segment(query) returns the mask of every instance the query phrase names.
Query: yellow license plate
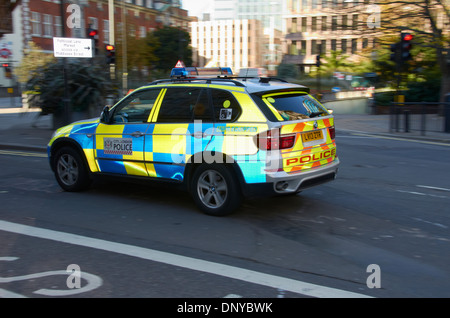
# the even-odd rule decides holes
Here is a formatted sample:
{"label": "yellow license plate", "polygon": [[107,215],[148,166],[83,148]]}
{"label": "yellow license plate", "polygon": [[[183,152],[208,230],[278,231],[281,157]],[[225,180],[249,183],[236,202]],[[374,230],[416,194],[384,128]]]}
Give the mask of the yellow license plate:
{"label": "yellow license plate", "polygon": [[322,130],[314,130],[316,131],[307,132],[302,134],[302,139],[303,143],[319,140],[323,139],[323,135]]}

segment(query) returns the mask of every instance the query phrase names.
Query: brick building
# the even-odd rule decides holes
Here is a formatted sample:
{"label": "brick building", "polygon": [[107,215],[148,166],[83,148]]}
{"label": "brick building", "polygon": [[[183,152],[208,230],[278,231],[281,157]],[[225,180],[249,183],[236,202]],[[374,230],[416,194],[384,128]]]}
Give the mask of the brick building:
{"label": "brick building", "polygon": [[[92,0],[64,1],[64,8],[61,8],[61,0],[22,0],[22,11],[23,39],[25,47],[29,41],[33,41],[45,51],[53,52],[53,37],[63,36],[63,26],[65,30],[65,37],[86,37],[86,31],[89,26],[98,31],[98,42],[100,47],[110,41],[109,0]],[[114,20],[115,38],[120,38],[124,29],[122,21],[126,21],[127,31],[137,37],[145,37],[147,33],[162,25],[176,26],[187,30],[189,21],[186,10],[180,8],[178,1],[127,0],[121,1],[116,0],[114,8]],[[78,7],[68,7],[74,4]]]}

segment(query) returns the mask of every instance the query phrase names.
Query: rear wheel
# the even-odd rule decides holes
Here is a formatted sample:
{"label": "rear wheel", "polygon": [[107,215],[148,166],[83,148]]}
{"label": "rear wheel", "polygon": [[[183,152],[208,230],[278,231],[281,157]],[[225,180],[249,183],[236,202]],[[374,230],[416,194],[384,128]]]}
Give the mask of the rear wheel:
{"label": "rear wheel", "polygon": [[200,210],[209,215],[216,216],[223,216],[231,214],[240,205],[242,198],[239,185],[232,171],[224,165],[208,165],[206,164],[201,166],[194,172],[191,189],[193,198]]}
{"label": "rear wheel", "polygon": [[89,176],[88,171],[81,155],[74,149],[70,147],[64,147],[56,152],[55,157],[55,165],[54,170],[56,179],[61,188],[66,191],[73,192],[85,190],[90,184],[90,180]]}

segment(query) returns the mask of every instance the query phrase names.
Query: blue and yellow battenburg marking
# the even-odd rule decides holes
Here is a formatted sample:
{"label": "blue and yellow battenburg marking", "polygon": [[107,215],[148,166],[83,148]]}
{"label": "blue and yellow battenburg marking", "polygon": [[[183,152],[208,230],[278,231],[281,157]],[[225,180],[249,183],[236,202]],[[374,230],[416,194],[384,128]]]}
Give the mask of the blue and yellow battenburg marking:
{"label": "blue and yellow battenburg marking", "polygon": [[[99,119],[79,122],[59,129],[49,144],[49,149],[56,139],[62,137],[71,138],[82,147],[91,172],[99,172],[169,179],[183,181],[186,164],[200,159],[204,162],[221,162],[223,153],[238,164],[247,183],[259,183],[266,182],[267,152],[258,150],[255,136],[270,129],[265,117],[248,95],[239,87],[231,88],[227,86],[242,107],[247,110],[240,116],[239,122],[227,123],[160,124],[155,122],[161,102],[167,89],[163,88],[148,118],[148,123],[108,124],[99,123]],[[336,146],[329,133],[329,129],[335,125],[332,117],[327,119],[305,120],[291,124],[281,125],[280,131],[281,135],[296,135],[295,142],[291,149],[281,150],[283,170],[289,174],[331,163],[336,157]],[[310,145],[303,142],[301,134],[320,129],[325,139]],[[199,152],[214,158],[208,158],[193,156]],[[214,153],[221,156],[214,157]]]}
{"label": "blue and yellow battenburg marking", "polygon": [[[334,118],[327,118],[325,119],[311,120],[293,124],[284,125],[281,130],[281,134],[297,134],[296,139],[293,149],[282,150],[283,164],[284,171],[288,173],[293,173],[310,169],[325,165],[333,162],[336,158],[336,146],[335,141],[331,139],[329,131],[334,125]],[[301,134],[313,131],[314,130],[321,130],[324,137],[324,142],[318,142],[313,145],[308,145],[302,141]]]}

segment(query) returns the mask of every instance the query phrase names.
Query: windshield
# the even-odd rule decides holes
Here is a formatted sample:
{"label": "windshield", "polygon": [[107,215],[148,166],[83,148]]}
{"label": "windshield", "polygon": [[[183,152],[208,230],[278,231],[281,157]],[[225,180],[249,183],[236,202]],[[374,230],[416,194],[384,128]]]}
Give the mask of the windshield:
{"label": "windshield", "polygon": [[261,97],[264,101],[275,114],[278,120],[282,121],[306,119],[321,116],[325,116],[329,115],[328,110],[310,95],[304,93],[294,92],[288,92],[284,93],[267,94]]}

